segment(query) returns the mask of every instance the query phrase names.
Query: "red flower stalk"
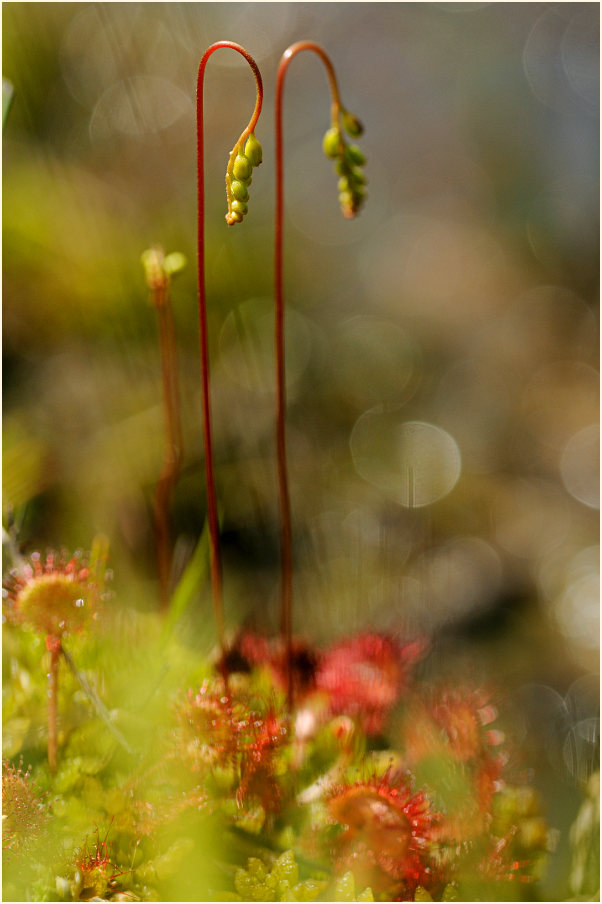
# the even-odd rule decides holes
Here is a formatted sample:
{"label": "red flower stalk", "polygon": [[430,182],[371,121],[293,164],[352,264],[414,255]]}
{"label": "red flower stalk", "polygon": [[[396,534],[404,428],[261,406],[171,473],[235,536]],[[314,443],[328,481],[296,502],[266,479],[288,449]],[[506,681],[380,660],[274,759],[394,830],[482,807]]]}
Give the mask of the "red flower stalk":
{"label": "red flower stalk", "polygon": [[357,882],[371,886],[374,891],[412,896],[417,886],[430,887],[437,878],[429,860],[429,850],[437,817],[433,814],[427,797],[421,792],[413,792],[408,776],[388,770],[383,776],[374,775],[364,780],[335,786],[327,794],[328,813],[332,821],[342,826],[344,830],[335,843],[333,855],[339,871],[352,870]]}
{"label": "red flower stalk", "polygon": [[330,711],[333,715],[344,714],[358,720],[365,734],[374,735],[382,731],[387,715],[407,686],[411,670],[425,652],[425,642],[419,641],[402,644],[389,637],[371,634],[362,634],[334,646],[323,655],[316,674],[316,688],[328,695]]}
{"label": "red flower stalk", "polygon": [[78,551],[70,559],[63,550],[58,556],[50,551],[43,562],[39,553],[35,553],[18,568],[9,573],[4,584],[7,619],[16,623],[23,623],[46,635],[46,647],[50,654],[50,664],[48,674],[48,759],[50,771],[54,773],[57,767],[58,757],[57,709],[58,701],[58,668],[62,647],[62,638],[68,632],[81,630],[90,619],[97,618],[95,608],[100,596],[102,581]]}
{"label": "red flower stalk", "polygon": [[160,347],[166,444],[163,467],[156,487],[153,510],[159,583],[160,606],[164,610],[168,607],[172,558],[172,548],[170,538],[170,506],[174,488],[179,477],[182,451],[182,438],[175,333],[170,291],[171,276],[185,265],[183,255],[171,254],[165,257],[161,247],[155,247],[144,252],[142,259],[151,301],[156,310]]}
{"label": "red flower stalk", "polygon": [[[275,335],[276,377],[276,432],[278,483],[280,516],[281,578],[281,633],[287,654],[287,688],[290,710],[293,702],[292,597],[292,534],[290,497],[287,472],[285,411],[286,407],[284,327],[283,260],[283,209],[284,205],[283,154],[283,97],[285,76],[290,63],[297,54],[306,50],[316,53],[326,68],[332,100],[331,111],[331,130],[325,137],[325,142],[331,132],[330,148],[324,147],[327,155],[337,159],[341,181],[345,179],[345,186],[341,186],[341,202],[345,216],[352,217],[357,213],[364,189],[355,181],[361,177],[346,153],[351,150],[346,147],[339,124],[340,117],[345,129],[351,134],[360,134],[362,130],[358,120],[342,108],[333,64],[324,49],[312,41],[302,41],[291,46],[283,54],[277,72],[275,112],[276,194],[275,221]],[[357,166],[365,161],[360,151],[361,160],[357,159]]]}
{"label": "red flower stalk", "polygon": [[[261,149],[253,133],[261,111],[263,96],[262,80],[257,64],[245,48],[231,41],[220,41],[207,48],[200,62],[197,79],[197,249],[199,312],[205,461],[210,548],[210,564],[213,604],[219,641],[224,662],[225,647],[218,517],[214,477],[211,426],[208,344],[206,306],[204,212],[204,114],[203,95],[204,73],[209,57],[217,50],[223,48],[233,49],[242,55],[249,64],[255,78],[257,91],[255,107],[250,122],[237,141],[231,154],[226,177],[228,204],[227,223],[231,225],[241,221],[245,211],[246,184],[248,184],[250,174],[241,174],[241,181],[233,180],[235,164],[240,156],[239,151],[246,139],[254,142],[249,151],[250,156],[242,155],[253,166],[261,162]],[[243,188],[236,188],[235,183]]]}

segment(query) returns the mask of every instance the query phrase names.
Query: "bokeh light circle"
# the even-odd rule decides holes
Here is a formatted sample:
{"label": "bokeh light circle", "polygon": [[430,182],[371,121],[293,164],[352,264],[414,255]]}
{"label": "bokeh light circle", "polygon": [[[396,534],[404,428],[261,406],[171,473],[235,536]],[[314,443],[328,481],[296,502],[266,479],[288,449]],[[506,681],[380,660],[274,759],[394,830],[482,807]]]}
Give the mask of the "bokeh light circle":
{"label": "bokeh light circle", "polygon": [[600,730],[599,718],[592,717],[578,722],[567,733],[563,747],[563,757],[567,769],[574,779],[581,783],[586,782],[589,778],[599,767],[599,752]]}
{"label": "bokeh light circle", "polygon": [[523,70],[532,92],[539,101],[554,110],[567,111],[574,96],[568,85],[561,58],[561,45],[568,18],[565,5],[555,4],[553,6],[545,8],[534,24],[525,43],[523,51]]}
{"label": "bokeh light circle", "polygon": [[407,507],[421,507],[434,503],[448,494],[458,481],[461,471],[461,454],[455,439],[448,433],[435,425],[419,421],[401,421],[399,410],[388,412],[379,407],[365,412],[357,421],[353,428],[350,439],[351,454],[357,473],[367,481],[385,491],[398,502]]}
{"label": "bokeh light circle", "polygon": [[564,636],[573,642],[590,650],[598,650],[600,645],[600,579],[598,574],[590,572],[570,583],[554,603],[554,614],[559,627]]}
{"label": "bokeh light circle", "polygon": [[599,509],[600,503],[600,437],[599,424],[588,426],[574,434],[567,443],[562,453],[560,461],[560,469],[563,482],[568,492],[576,499],[591,508]]}
{"label": "bokeh light circle", "polygon": [[106,139],[113,133],[136,137],[157,133],[169,127],[192,110],[191,100],[180,88],[168,80],[154,76],[141,75],[127,78],[112,85],[105,91],[98,101],[91,116],[89,128],[90,137],[93,142]]}
{"label": "bokeh light circle", "polygon": [[579,4],[576,12],[568,23],[563,35],[560,49],[563,69],[570,86],[595,114],[599,109],[600,61],[599,52],[600,13],[598,4]]}

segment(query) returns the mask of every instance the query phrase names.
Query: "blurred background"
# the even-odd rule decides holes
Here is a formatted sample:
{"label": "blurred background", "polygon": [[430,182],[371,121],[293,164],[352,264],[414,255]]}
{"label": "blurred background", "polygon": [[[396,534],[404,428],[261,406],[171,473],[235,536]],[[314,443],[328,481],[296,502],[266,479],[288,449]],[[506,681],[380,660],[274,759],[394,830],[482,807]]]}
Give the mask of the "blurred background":
{"label": "blurred background", "polygon": [[204,528],[205,500],[196,289],[195,86],[198,63],[207,45],[224,38],[245,44],[262,69],[266,94],[257,133],[265,159],[254,175],[248,218],[233,230],[225,225],[224,173],[230,149],[251,115],[256,89],[245,62],[232,50],[215,53],[206,70],[207,271],[216,474],[222,521],[227,621],[274,633],[278,624],[278,523],[274,451],[273,330],[273,103],[276,66],[287,45],[313,38],[332,55],[345,105],[364,122],[369,198],[357,221],[344,221],[338,209],[336,178],[320,147],[330,106],[325,74],[314,54],[302,54],[289,67],[285,96],[285,273],[288,357],[288,442],[295,545],[295,629],[319,643],[362,628],[431,636],[434,645],[426,670],[474,675],[504,685],[517,707],[519,730],[547,799],[551,824],[568,826],[577,806],[579,786],[596,766],[599,732],[599,400],[597,295],[599,271],[599,5],[595,3],[3,3],[3,74],[14,92],[4,131],[3,209],[4,219],[4,522],[23,551],[50,546],[87,547],[99,531],[110,537],[117,598],[153,609],[157,596],[151,504],[165,449],[156,311],[150,305],[140,255],[153,244],[185,254],[189,264],[172,284],[184,436],[183,468],[173,501],[176,579]]}

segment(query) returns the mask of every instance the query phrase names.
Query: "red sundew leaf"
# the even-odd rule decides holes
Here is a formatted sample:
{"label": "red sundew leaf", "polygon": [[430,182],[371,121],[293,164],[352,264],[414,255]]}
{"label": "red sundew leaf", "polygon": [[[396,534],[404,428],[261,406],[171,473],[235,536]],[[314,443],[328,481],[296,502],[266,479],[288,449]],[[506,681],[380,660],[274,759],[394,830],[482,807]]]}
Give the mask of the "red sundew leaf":
{"label": "red sundew leaf", "polygon": [[431,887],[436,873],[430,860],[430,847],[438,817],[432,810],[428,797],[422,792],[413,792],[409,776],[389,770],[383,776],[374,775],[362,781],[334,786],[327,794],[328,811],[332,820],[345,829],[334,844],[333,856],[339,868],[352,869],[357,880],[372,887],[376,891],[398,891],[412,894],[417,886]]}
{"label": "red sundew leaf", "polygon": [[98,586],[82,554],[77,551],[71,558],[64,550],[59,554],[49,551],[44,561],[39,553],[34,553],[18,567],[9,572],[3,584],[5,592],[5,613],[8,620],[18,624],[27,624],[48,636],[59,638],[67,631],[81,630],[96,614],[99,598]]}
{"label": "red sundew leaf", "polygon": [[373,735],[382,731],[388,714],[408,685],[411,669],[424,654],[427,645],[420,641],[402,644],[389,637],[372,634],[362,634],[333,647],[324,654],[316,675],[316,688],[328,695],[332,715],[344,714],[357,718],[366,734]]}

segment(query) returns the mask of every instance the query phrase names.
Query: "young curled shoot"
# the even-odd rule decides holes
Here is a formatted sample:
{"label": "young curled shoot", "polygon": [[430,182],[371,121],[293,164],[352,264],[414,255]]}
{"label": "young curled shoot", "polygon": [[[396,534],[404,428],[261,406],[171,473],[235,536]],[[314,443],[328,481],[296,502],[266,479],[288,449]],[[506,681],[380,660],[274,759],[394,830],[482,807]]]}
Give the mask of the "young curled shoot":
{"label": "young curled shoot", "polygon": [[171,279],[186,266],[186,257],[178,251],[165,255],[162,248],[157,245],[144,251],[141,260],[150,294],[150,302],[156,309],[161,360],[165,437],[164,461],[155,491],[153,514],[161,609],[165,610],[169,604],[172,552],[170,516],[173,493],[179,476],[182,453],[182,439],[174,317],[170,294]]}

